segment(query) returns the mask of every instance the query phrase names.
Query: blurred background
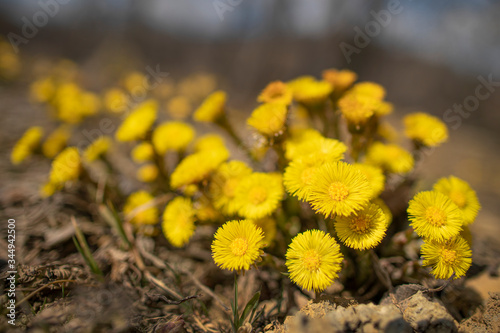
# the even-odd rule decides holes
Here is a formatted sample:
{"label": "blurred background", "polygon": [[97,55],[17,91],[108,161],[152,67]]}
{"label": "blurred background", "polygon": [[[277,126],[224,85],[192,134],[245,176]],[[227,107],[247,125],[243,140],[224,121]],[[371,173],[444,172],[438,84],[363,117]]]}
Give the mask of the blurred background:
{"label": "blurred background", "polygon": [[[450,127],[450,141],[425,158],[421,171],[424,175],[421,187],[428,189],[437,178],[453,174],[466,180],[477,190],[483,209],[472,229],[495,240],[500,231],[500,154],[500,23],[500,2],[491,0],[398,1],[258,0],[149,0],[145,1],[123,0],[0,0],[0,33],[13,47],[27,68],[44,59],[66,58],[76,62],[84,72],[84,87],[96,91],[108,87],[118,74],[133,70],[145,72],[147,67],[160,69],[175,80],[200,72],[216,74],[220,87],[228,91],[232,108],[248,114],[256,105],[255,97],[272,80],[289,80],[300,75],[321,76],[321,71],[328,68],[345,68],[355,71],[361,79],[381,83],[387,89],[387,100],[395,104],[396,110],[391,119],[395,127],[400,127],[400,120],[406,112],[425,111],[445,120]],[[0,85],[2,129],[19,130],[14,136],[2,134],[4,142],[13,143],[37,116],[38,109],[28,102],[28,83],[34,78],[28,72],[19,83]],[[462,105],[464,112],[452,111]]]}

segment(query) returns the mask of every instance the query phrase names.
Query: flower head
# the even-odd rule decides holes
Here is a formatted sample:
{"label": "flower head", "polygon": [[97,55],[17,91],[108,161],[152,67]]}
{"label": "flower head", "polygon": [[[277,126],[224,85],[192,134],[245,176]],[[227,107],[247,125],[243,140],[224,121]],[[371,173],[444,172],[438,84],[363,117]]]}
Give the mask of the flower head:
{"label": "flower head", "polygon": [[475,192],[468,183],[461,179],[453,176],[446,178],[441,178],[434,186],[434,190],[444,194],[452,200],[464,214],[464,226],[473,223],[481,207]]}
{"label": "flower head", "polygon": [[53,158],[65,148],[71,136],[71,130],[69,126],[65,124],[60,126],[49,135],[46,139],[42,145],[42,153],[48,158]]}
{"label": "flower head", "polygon": [[14,147],[11,154],[11,162],[16,165],[20,163],[30,156],[33,152],[39,145],[43,134],[43,129],[40,127],[30,127],[17,142]]}
{"label": "flower head", "polygon": [[107,110],[113,113],[119,114],[123,113],[127,110],[127,106],[131,103],[129,97],[126,92],[119,88],[111,88],[105,92],[103,100],[104,105]]}
{"label": "flower head", "polygon": [[61,185],[69,181],[75,180],[79,177],[81,170],[81,160],[80,155],[76,147],[69,147],[65,149],[58,155],[56,157],[52,163],[52,168],[50,174],[50,182],[56,185]]}
{"label": "flower head", "polygon": [[331,236],[320,230],[308,230],[294,237],[286,253],[286,265],[290,274],[290,279],[299,286],[304,289],[309,290],[322,291],[332,284],[338,276],[343,258],[339,246]]}
{"label": "flower head", "polygon": [[389,172],[400,174],[407,173],[413,169],[414,163],[414,159],[410,152],[395,144],[385,144],[380,142],[376,142],[369,146],[366,157],[366,163],[378,166]]}
{"label": "flower head", "polygon": [[262,229],[264,236],[263,243],[264,241],[265,247],[266,247],[271,245],[275,238],[277,231],[276,220],[270,217],[265,217],[260,219],[254,220],[249,220],[251,221],[258,227]]}
{"label": "flower head", "polygon": [[[149,193],[145,191],[137,191],[139,192],[132,193],[127,199],[123,209],[125,215],[130,216],[130,223],[137,225],[153,225],[158,222],[158,218],[159,212],[156,206],[146,207],[148,203],[151,203],[155,198]],[[144,207],[139,208],[139,207],[144,205]],[[131,216],[129,215],[134,214]]]}
{"label": "flower head", "polygon": [[192,109],[191,102],[186,96],[180,95],[171,98],[166,105],[167,111],[170,116],[175,119],[183,119],[189,116]]}
{"label": "flower head", "polygon": [[250,221],[246,220],[238,221],[234,220],[226,223],[219,228],[215,233],[211,248],[215,264],[223,269],[227,269],[231,271],[235,270],[239,271],[244,270],[249,270],[251,265],[255,263],[261,255],[264,244],[263,240],[264,236],[262,230]]}
{"label": "flower head", "polygon": [[311,188],[308,201],[310,202],[313,208],[326,216],[336,215],[347,216],[357,210],[361,209],[370,199],[372,190],[366,177],[358,170],[348,163],[342,162],[334,162],[332,163],[326,163],[317,170],[311,180]]}
{"label": "flower head", "polygon": [[372,116],[375,110],[380,102],[373,98],[365,95],[353,93],[352,92],[344,95],[338,102],[339,107],[342,114],[348,123],[353,125],[358,126],[365,124]]}
{"label": "flower head", "polygon": [[192,203],[190,199],[179,196],[168,203],[163,214],[162,229],[165,236],[172,245],[176,247],[181,247],[188,243],[195,230],[195,211]]}
{"label": "flower head", "polygon": [[210,193],[213,199],[214,206],[225,214],[228,215],[234,215],[238,210],[238,205],[235,200],[236,190],[242,179],[252,173],[252,169],[244,162],[234,160],[221,165],[214,174],[209,188]]}
{"label": "flower head", "polygon": [[326,101],[330,94],[332,93],[333,89],[330,83],[326,81],[316,81],[314,78],[305,76],[307,77],[300,77],[288,83],[288,85],[291,89],[293,94],[293,98],[298,102],[308,105],[313,105],[320,104]]}
{"label": "flower head", "polygon": [[377,198],[384,189],[385,185],[385,177],[381,168],[372,165],[361,163],[356,163],[352,165],[366,176],[372,190],[371,198]]}
{"label": "flower head", "polygon": [[457,206],[447,197],[443,194],[436,191],[424,191],[418,193],[409,203],[408,212],[410,224],[418,235],[423,238],[440,241],[449,239],[459,234],[464,220],[463,214]]}
{"label": "flower head", "polygon": [[238,213],[245,218],[256,219],[271,215],[277,208],[284,195],[284,191],[282,183],[281,175],[277,174],[259,173],[256,172],[243,178],[240,182],[236,190],[235,199],[234,199],[238,208]]}
{"label": "flower head", "polygon": [[164,154],[168,151],[181,151],[185,150],[189,143],[193,140],[195,133],[194,129],[189,125],[185,123],[176,121],[170,121],[172,122],[167,122],[160,125],[154,130],[152,138],[152,142],[154,147],[159,154]]}
{"label": "flower head", "polygon": [[350,87],[357,79],[357,74],[349,70],[344,69],[340,71],[336,69],[327,69],[322,72],[322,76],[325,81],[329,82],[336,91],[343,91]]}
{"label": "flower head", "polygon": [[84,157],[86,161],[90,162],[94,161],[106,153],[109,149],[111,145],[111,140],[109,137],[105,136],[101,136],[90,144],[85,150],[83,154]]}
{"label": "flower head", "polygon": [[221,148],[226,148],[224,140],[220,135],[216,134],[207,134],[203,136],[196,139],[194,143],[194,151],[197,152],[216,149]]}
{"label": "flower head", "polygon": [[265,88],[260,94],[257,99],[258,102],[267,103],[279,103],[287,105],[291,104],[292,98],[292,91],[284,82],[280,81],[275,81],[268,84]]}
{"label": "flower head", "polygon": [[373,248],[379,244],[385,235],[387,224],[386,218],[381,208],[375,204],[369,203],[366,207],[348,216],[340,216],[336,218],[334,223],[337,234],[340,240],[347,246],[354,249],[363,250]]}
{"label": "flower head", "polygon": [[365,82],[360,82],[355,84],[351,89],[350,92],[355,94],[360,95],[366,96],[380,101],[384,99],[386,92],[384,88],[380,85],[376,83],[368,81],[363,81]]}
{"label": "flower head", "polygon": [[142,103],[133,111],[128,115],[120,126],[115,134],[117,141],[131,141],[143,139],[155,121],[157,114],[157,102],[153,100],[149,100]]}
{"label": "flower head", "polygon": [[221,91],[216,91],[208,96],[203,102],[199,108],[195,111],[193,116],[195,121],[204,122],[214,122],[218,120],[224,113],[225,106],[227,97],[225,92]]}
{"label": "flower head", "polygon": [[432,266],[432,270],[431,273],[438,279],[447,279],[451,277],[454,272],[455,276],[455,279],[464,276],[471,265],[472,261],[471,257],[472,253],[469,245],[466,240],[459,236],[453,238],[441,241],[433,240],[424,240],[424,243],[421,247],[421,256],[424,258],[423,263],[424,266]]}
{"label": "flower head", "polygon": [[281,103],[267,103],[261,105],[254,110],[249,119],[248,117],[247,124],[249,125],[261,134],[268,137],[271,137],[279,135],[283,133],[286,121],[288,110],[286,105]]}
{"label": "flower head", "polygon": [[137,179],[143,182],[149,183],[155,181],[159,175],[159,171],[156,165],[152,164],[147,164],[140,167],[137,172]]}
{"label": "flower head", "polygon": [[228,150],[224,148],[220,148],[212,150],[199,152],[188,156],[179,163],[171,176],[171,186],[176,189],[186,185],[198,183],[208,178],[212,172],[214,172],[220,164],[226,160],[229,156]]}
{"label": "flower head", "polygon": [[318,164],[315,160],[304,158],[306,159],[298,159],[294,160],[289,164],[285,170],[283,177],[284,185],[288,193],[297,196],[300,200],[305,201],[309,199],[311,188],[311,182],[314,175],[322,164]]}
{"label": "flower head", "polygon": [[151,143],[145,141],[137,144],[133,149],[131,153],[132,158],[134,161],[139,163],[153,160],[154,154],[154,149]]}
{"label": "flower head", "polygon": [[404,117],[405,135],[409,138],[418,142],[419,143],[429,147],[435,147],[446,141],[448,137],[448,131],[445,123],[438,118],[423,112],[418,112],[416,113],[409,114]]}

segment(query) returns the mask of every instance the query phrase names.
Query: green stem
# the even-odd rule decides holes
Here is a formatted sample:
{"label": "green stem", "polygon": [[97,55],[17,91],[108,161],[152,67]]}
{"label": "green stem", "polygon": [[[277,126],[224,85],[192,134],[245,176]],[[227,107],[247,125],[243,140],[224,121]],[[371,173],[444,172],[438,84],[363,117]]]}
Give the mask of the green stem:
{"label": "green stem", "polygon": [[234,325],[234,332],[236,333],[238,330],[240,326],[239,320],[238,309],[238,290],[237,277],[237,273],[234,273],[234,307],[233,311],[234,311],[233,315]]}

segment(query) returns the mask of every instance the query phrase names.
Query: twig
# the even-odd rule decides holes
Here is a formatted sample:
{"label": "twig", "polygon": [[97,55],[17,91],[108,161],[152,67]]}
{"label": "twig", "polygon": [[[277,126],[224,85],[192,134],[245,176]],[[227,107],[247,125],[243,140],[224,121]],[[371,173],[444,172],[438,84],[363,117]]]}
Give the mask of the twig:
{"label": "twig", "polygon": [[125,222],[128,222],[139,213],[145,210],[155,206],[169,201],[172,196],[172,193],[169,193],[162,195],[155,198],[137,207],[130,212],[125,216]]}
{"label": "twig", "polygon": [[18,306],[22,304],[41,291],[51,285],[61,283],[69,283],[78,282],[75,280],[57,280],[48,283],[32,292],[27,296],[24,298],[19,302],[18,302],[16,306]]}
{"label": "twig", "polygon": [[386,270],[381,267],[380,260],[372,248],[370,251],[373,260],[373,264],[375,268],[375,272],[377,276],[379,279],[389,291],[393,291],[393,287],[392,282],[389,275]]}
{"label": "twig", "polygon": [[161,300],[168,304],[169,305],[179,305],[186,301],[197,298],[198,298],[202,295],[194,295],[185,297],[177,301],[174,301],[169,299],[163,295],[157,295],[147,294],[147,295],[152,301],[156,301]]}
{"label": "twig", "polygon": [[182,269],[182,273],[188,275],[198,288],[216,300],[219,304],[225,311],[229,311],[229,307],[226,306],[222,301],[212,290],[201,283],[191,272]]}
{"label": "twig", "polygon": [[455,273],[454,273],[450,276],[451,277],[447,279],[444,284],[438,287],[430,289],[425,290],[422,292],[431,293],[432,293],[441,291],[447,287],[453,279],[455,277]]}
{"label": "twig", "polygon": [[178,299],[183,299],[183,297],[175,291],[168,287],[160,280],[151,275],[151,273],[147,271],[146,270],[145,275],[146,279],[150,282],[166,292],[175,297]]}

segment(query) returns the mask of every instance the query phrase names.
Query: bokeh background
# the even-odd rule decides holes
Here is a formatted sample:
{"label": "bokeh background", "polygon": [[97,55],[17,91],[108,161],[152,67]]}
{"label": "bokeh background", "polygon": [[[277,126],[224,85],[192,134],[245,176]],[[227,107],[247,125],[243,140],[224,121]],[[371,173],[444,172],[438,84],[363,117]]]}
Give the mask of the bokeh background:
{"label": "bokeh background", "polygon": [[[471,230],[481,239],[500,251],[500,134],[500,2],[491,0],[396,1],[258,0],[136,0],[0,0],[0,34],[10,40],[15,35],[26,38],[16,46],[25,68],[23,76],[13,83],[2,82],[0,89],[2,179],[13,169],[7,165],[9,150],[25,129],[43,117],[41,108],[28,102],[28,86],[34,75],[29,72],[36,63],[44,59],[66,58],[76,62],[82,70],[85,87],[96,92],[110,85],[120,72],[158,66],[176,81],[197,72],[213,73],[217,76],[220,87],[228,91],[232,108],[242,117],[256,106],[255,98],[260,90],[271,80],[289,80],[300,75],[320,76],[322,70],[329,68],[348,68],[358,73],[360,80],[376,81],[387,89],[387,100],[395,104],[396,110],[390,119],[394,126],[399,127],[402,116],[408,112],[425,111],[442,118],[448,110],[472,100],[481,79],[493,81],[488,90],[489,94],[464,116],[460,116],[460,125],[450,129],[450,140],[427,157],[419,172],[423,174],[420,187],[428,189],[437,178],[453,174],[466,180],[477,190],[483,208]],[[500,289],[498,278],[480,277],[473,282],[484,292]],[[31,37],[26,37],[26,24],[35,20],[41,25]],[[40,11],[51,13],[43,17]]]}

